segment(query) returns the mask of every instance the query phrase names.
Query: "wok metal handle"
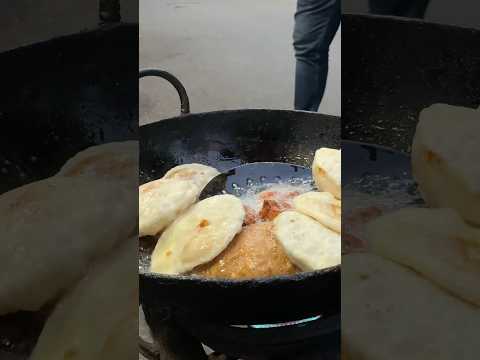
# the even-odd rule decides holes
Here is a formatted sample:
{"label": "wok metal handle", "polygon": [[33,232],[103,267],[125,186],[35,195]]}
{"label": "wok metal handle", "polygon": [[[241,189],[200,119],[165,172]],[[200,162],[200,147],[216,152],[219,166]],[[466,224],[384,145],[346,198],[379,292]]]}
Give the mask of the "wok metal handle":
{"label": "wok metal handle", "polygon": [[190,113],[190,109],[189,100],[186,90],[182,83],[174,76],[166,71],[155,69],[145,69],[139,71],[139,79],[149,76],[159,77],[165,79],[173,85],[177,92],[180,98],[181,105],[181,109],[180,111],[181,115],[185,115]]}

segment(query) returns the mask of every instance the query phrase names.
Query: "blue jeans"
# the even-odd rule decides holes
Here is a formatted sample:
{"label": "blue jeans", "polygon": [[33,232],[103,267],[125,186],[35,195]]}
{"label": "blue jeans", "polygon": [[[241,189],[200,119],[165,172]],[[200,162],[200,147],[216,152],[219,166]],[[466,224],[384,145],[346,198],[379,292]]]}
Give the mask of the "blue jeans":
{"label": "blue jeans", "polygon": [[295,16],[295,22],[293,38],[293,42],[296,60],[295,79],[295,95],[294,106],[296,110],[317,111],[323,96],[325,90],[328,73],[329,47],[340,24],[341,16],[341,4],[340,0],[297,0],[297,10]]}

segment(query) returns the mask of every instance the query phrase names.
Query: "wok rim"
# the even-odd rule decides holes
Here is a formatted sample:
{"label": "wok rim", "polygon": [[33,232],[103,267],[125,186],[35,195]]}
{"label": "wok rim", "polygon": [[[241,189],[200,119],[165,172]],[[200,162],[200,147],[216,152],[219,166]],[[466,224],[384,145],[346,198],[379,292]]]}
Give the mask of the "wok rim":
{"label": "wok rim", "polygon": [[379,150],[388,152],[400,155],[406,157],[410,158],[411,157],[410,153],[404,152],[388,146],[384,145],[380,145],[372,143],[360,141],[350,140],[341,140],[341,143],[344,144],[350,145],[363,146],[372,147]]}
{"label": "wok rim", "polygon": [[[194,117],[200,116],[228,114],[247,113],[251,112],[262,113],[272,113],[279,112],[283,113],[300,114],[306,114],[320,117],[331,120],[337,121],[341,121],[341,116],[320,113],[316,112],[299,110],[287,109],[278,109],[256,108],[242,108],[240,109],[231,109],[219,110],[200,112],[193,112],[183,115],[179,115],[158,120],[151,122],[145,123],[139,126],[139,129],[146,129],[149,127],[157,125],[160,123],[188,119]],[[140,139],[141,142],[141,136]]]}
{"label": "wok rim", "polygon": [[457,29],[466,30],[475,33],[480,33],[480,28],[476,28],[469,26],[463,25],[459,25],[444,23],[428,20],[417,18],[409,18],[400,16],[388,15],[382,15],[366,13],[354,12],[343,12],[342,17],[342,20],[344,20],[343,18],[361,18],[374,20],[389,20],[393,22],[408,24],[414,23],[420,25],[434,26],[439,28],[448,29]]}

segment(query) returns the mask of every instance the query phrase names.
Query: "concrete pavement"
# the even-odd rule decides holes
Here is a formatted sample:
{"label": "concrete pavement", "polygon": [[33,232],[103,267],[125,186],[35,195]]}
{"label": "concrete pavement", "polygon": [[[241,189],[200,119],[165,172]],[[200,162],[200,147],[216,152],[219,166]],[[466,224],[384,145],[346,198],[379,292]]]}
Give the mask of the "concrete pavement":
{"label": "concrete pavement", "polygon": [[[208,111],[222,109],[263,108],[291,109],[293,105],[294,61],[292,42],[293,18],[297,0],[200,0],[194,1],[140,0],[140,68],[157,67],[172,72],[184,83],[191,100],[192,112]],[[173,88],[159,80],[146,78],[140,84],[140,121],[143,123],[177,115],[178,111],[178,100]],[[320,111],[324,113],[340,115],[341,42],[338,33],[331,50],[331,70],[326,92]]]}

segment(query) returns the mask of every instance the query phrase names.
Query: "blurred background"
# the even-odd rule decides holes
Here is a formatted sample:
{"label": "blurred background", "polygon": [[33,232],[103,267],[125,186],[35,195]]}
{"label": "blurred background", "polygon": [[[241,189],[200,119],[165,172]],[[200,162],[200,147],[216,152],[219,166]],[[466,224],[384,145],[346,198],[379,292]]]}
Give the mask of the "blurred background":
{"label": "blurred background", "polygon": [[[450,0],[430,0],[430,1],[425,14],[425,20],[440,23],[475,28],[479,28],[478,2],[470,0],[457,0],[453,2]],[[368,0],[342,0],[342,10],[346,13],[364,13],[368,12]]]}
{"label": "blurred background", "polygon": [[[190,97],[192,113],[224,109],[259,108],[293,109],[295,61],[293,52],[292,37],[296,0],[200,0],[194,1],[140,0],[140,68],[154,67],[168,71],[177,76],[184,85]],[[140,123],[144,123],[178,115],[179,109],[178,98],[172,86],[159,80],[146,78],[140,84]],[[340,116],[341,105],[341,46],[339,30],[330,50],[330,71],[326,92],[318,112]]]}
{"label": "blurred background", "polygon": [[[34,43],[48,40],[53,38],[95,29],[100,25],[99,12],[100,0],[67,1],[57,0],[17,0],[6,3],[1,2],[0,21],[0,52]],[[138,22],[138,0],[119,0],[121,17],[123,22]]]}

